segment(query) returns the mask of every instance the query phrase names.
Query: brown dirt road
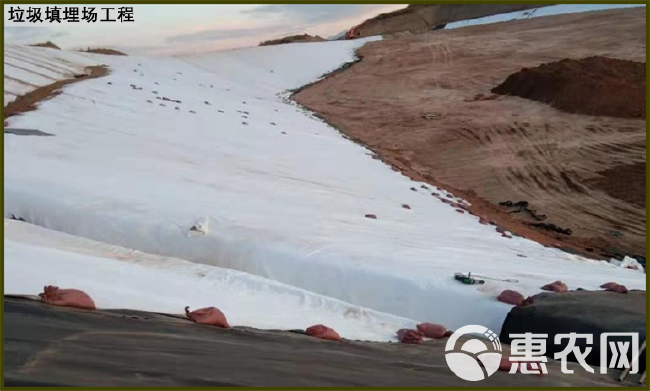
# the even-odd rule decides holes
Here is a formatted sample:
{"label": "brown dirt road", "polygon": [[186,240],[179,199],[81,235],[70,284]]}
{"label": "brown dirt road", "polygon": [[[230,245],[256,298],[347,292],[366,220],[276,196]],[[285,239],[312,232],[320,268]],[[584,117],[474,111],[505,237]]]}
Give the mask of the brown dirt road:
{"label": "brown dirt road", "polygon": [[[475,213],[496,221],[505,228],[542,243],[605,256],[628,254],[645,256],[646,240],[645,190],[646,120],[565,113],[546,104],[512,96],[493,96],[490,90],[521,69],[567,58],[583,58],[596,55],[645,62],[646,50],[646,22],[645,7],[546,17],[409,36],[392,37],[367,44],[357,52],[363,61],[297,92],[293,97],[297,102],[318,113],[352,139],[366,145],[388,162],[413,178],[437,184],[472,202]],[[524,223],[534,221],[528,213],[508,213],[496,203],[507,200],[528,201],[531,208],[548,217],[544,222],[573,230],[571,236],[531,228]],[[424,117],[436,113],[431,120]]]}

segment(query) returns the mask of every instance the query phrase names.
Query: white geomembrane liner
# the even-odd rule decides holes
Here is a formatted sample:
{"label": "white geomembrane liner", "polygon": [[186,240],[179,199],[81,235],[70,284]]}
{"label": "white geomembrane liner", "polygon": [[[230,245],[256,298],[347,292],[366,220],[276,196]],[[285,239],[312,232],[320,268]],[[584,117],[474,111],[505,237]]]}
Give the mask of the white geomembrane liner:
{"label": "white geomembrane liner", "polygon": [[75,75],[84,73],[85,66],[98,65],[96,57],[90,54],[46,48],[12,45],[4,45],[4,106],[13,101],[17,97],[40,87],[51,84],[59,80],[71,78]]}
{"label": "white geomembrane liner", "polygon": [[[69,85],[61,95],[40,104],[38,110],[8,119],[12,127],[35,129],[56,135],[49,137],[5,135],[5,217],[13,215],[47,228],[148,253],[250,273],[358,306],[413,320],[439,323],[453,329],[469,324],[480,324],[498,333],[511,306],[495,301],[503,289],[514,289],[525,295],[537,294],[541,286],[561,278],[571,288],[597,289],[604,282],[615,281],[632,289],[645,289],[645,274],[602,262],[588,260],[517,237],[507,239],[469,214],[461,214],[429,193],[442,190],[429,186],[429,190],[369,156],[370,151],[342,137],[339,132],[282,98],[286,90],[297,88],[354,59],[352,50],[375,38],[363,40],[292,44],[218,52],[177,58],[84,55],[83,59],[110,66],[110,75]],[[24,286],[12,282],[10,293],[31,293],[54,280],[69,281],[72,265],[85,262],[81,257],[54,249],[46,251],[17,244],[5,247],[5,281],[25,281],[42,260],[23,261],[30,254],[51,257],[47,264],[57,265]],[[132,301],[167,312],[166,301],[181,305],[174,293],[147,285],[138,286],[125,277]],[[93,256],[91,261],[105,272],[82,281],[98,281],[108,289],[121,278],[110,279],[111,273],[129,276],[131,266]],[[467,272],[498,279],[517,279],[517,283],[489,280],[484,285],[466,286],[452,278],[455,272]],[[177,273],[189,288],[196,280],[189,262],[164,271],[167,282]],[[287,318],[288,329],[302,326],[286,308],[259,301],[260,315],[272,310]],[[254,327],[264,327],[263,315],[256,322],[249,307],[238,318]],[[222,289],[218,276],[212,281],[206,275],[196,286]],[[244,282],[233,295],[260,295]],[[380,326],[365,339],[386,340],[384,329]],[[141,272],[149,278],[160,271],[150,268]],[[320,311],[307,302],[303,311]],[[48,59],[50,51],[43,49],[39,56]],[[323,323],[335,328],[339,319]],[[363,217],[375,213],[377,220]]]}
{"label": "white geomembrane liner", "polygon": [[231,326],[246,326],[267,329],[304,329],[312,325],[323,323],[333,328],[346,338],[379,341],[393,340],[396,329],[415,326],[415,321],[363,308],[274,281],[237,271],[194,263],[178,259],[147,254],[70,235],[14,220],[5,219],[5,293],[41,292],[44,283],[83,290],[91,296],[99,309],[127,309],[182,314],[186,305],[193,309],[215,305],[225,313]]}

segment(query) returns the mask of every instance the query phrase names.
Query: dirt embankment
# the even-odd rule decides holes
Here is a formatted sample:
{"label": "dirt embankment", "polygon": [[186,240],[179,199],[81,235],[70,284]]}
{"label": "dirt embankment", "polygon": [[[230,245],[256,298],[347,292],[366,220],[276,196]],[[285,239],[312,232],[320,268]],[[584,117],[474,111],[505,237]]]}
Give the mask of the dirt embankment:
{"label": "dirt embankment", "polygon": [[578,60],[569,59],[548,63],[532,68],[525,68],[509,76],[503,83],[492,89],[492,93],[517,96],[550,104],[554,107],[572,113],[578,113],[590,115],[645,119],[646,111],[646,62],[627,61],[599,56],[594,56]]}
{"label": "dirt embankment", "polygon": [[435,26],[452,22],[523,10],[546,6],[533,4],[417,4],[389,13],[384,13],[365,21],[354,28],[354,38],[361,37],[390,34],[401,32],[421,33],[431,31]]}
{"label": "dirt embankment", "polygon": [[259,44],[259,46],[266,46],[282,44],[293,43],[319,42],[326,41],[326,40],[319,36],[314,36],[306,34],[296,35],[285,37],[278,39],[264,41]]}
{"label": "dirt embankment", "polygon": [[[517,71],[568,58],[580,59],[597,56],[644,62],[646,53],[645,8],[636,8],[552,16],[402,37],[369,43],[359,50],[362,61],[294,94],[296,101],[319,114],[352,139],[367,146],[387,162],[411,177],[444,187],[473,203],[473,212],[495,221],[506,229],[545,244],[606,257],[623,254],[645,256],[646,240],[645,190],[641,178],[645,176],[646,152],[646,125],[643,119],[573,114],[556,109],[548,104],[512,96],[494,95],[491,90]],[[569,235],[530,226],[544,216],[543,223],[571,230]],[[527,210],[501,207],[498,203],[508,201],[528,201]]]}
{"label": "dirt embankment", "polygon": [[34,44],[29,46],[38,47],[42,47],[55,49],[60,50],[60,46],[59,48],[57,45],[50,41],[47,41],[43,43]]}
{"label": "dirt embankment", "polygon": [[83,52],[108,55],[116,55],[125,56],[128,54],[113,49],[105,48],[88,48],[84,50],[83,49],[78,51]]}
{"label": "dirt embankment", "polygon": [[4,118],[6,119],[12,116],[25,112],[35,110],[38,103],[52,98],[61,93],[61,88],[66,85],[77,82],[82,80],[100,77],[109,73],[107,66],[90,66],[85,68],[85,72],[74,76],[73,78],[61,80],[56,82],[36,89],[24,95],[18,97],[13,101],[7,104],[4,108]]}

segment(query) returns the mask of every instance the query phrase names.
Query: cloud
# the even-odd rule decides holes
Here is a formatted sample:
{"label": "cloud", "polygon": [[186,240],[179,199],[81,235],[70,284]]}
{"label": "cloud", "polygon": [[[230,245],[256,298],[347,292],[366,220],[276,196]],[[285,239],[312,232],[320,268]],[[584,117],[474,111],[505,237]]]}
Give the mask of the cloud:
{"label": "cloud", "polygon": [[281,25],[273,25],[269,26],[265,26],[244,28],[226,28],[205,30],[194,33],[176,35],[166,38],[166,43],[177,43],[200,42],[220,40],[225,40],[247,36],[257,36],[275,33],[281,30],[285,29],[285,27]]}
{"label": "cloud", "polygon": [[166,43],[187,43],[217,41],[245,37],[259,37],[274,38],[301,33],[331,23],[359,17],[386,7],[386,5],[360,4],[272,4],[260,6],[252,9],[241,10],[240,14],[252,19],[249,23],[266,23],[262,25],[248,27],[222,28],[211,29],[185,34],[180,34],[166,38]]}
{"label": "cloud", "polygon": [[328,23],[360,16],[365,14],[375,9],[384,7],[387,5],[363,4],[271,4],[261,6],[253,9],[240,11],[243,14],[248,14],[257,17],[264,18],[271,16],[283,19],[287,19],[293,23],[304,23],[308,24],[315,23]]}
{"label": "cloud", "polygon": [[16,27],[5,27],[5,43],[32,44],[49,40],[66,49],[73,49],[90,46],[102,46],[115,48],[128,53],[149,54],[154,53],[163,55],[224,49],[257,45],[261,41],[292,35],[306,33],[325,37],[342,30],[378,13],[392,10],[404,5],[361,4],[295,5],[269,4],[225,7],[217,6],[186,7],[180,6],[172,9],[162,5],[155,9],[165,17],[144,21],[136,35],[133,30],[116,25],[87,30],[62,26]]}

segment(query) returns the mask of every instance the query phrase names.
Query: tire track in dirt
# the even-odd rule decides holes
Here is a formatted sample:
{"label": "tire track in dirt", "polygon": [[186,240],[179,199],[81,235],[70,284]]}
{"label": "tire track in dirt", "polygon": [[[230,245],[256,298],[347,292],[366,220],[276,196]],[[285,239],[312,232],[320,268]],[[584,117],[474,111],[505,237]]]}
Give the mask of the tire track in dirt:
{"label": "tire track in dirt", "polygon": [[[544,244],[571,248],[575,251],[607,257],[623,254],[645,256],[645,207],[629,202],[600,185],[609,172],[633,164],[645,165],[646,126],[644,120],[593,116],[565,113],[539,102],[508,96],[491,97],[490,90],[519,69],[562,59],[599,55],[645,62],[645,8],[629,9],[554,16],[388,39],[367,44],[358,51],[362,61],[294,94],[297,102],[318,113],[354,141],[361,143],[408,176],[446,188],[471,202],[475,213],[497,222],[506,229]],[[526,200],[537,212],[548,216],[547,222],[573,230],[571,236],[536,230],[526,225],[531,219],[523,214],[508,214],[495,204],[507,200]],[[626,183],[646,180],[632,169]],[[434,119],[424,119],[426,113],[438,113]]]}

